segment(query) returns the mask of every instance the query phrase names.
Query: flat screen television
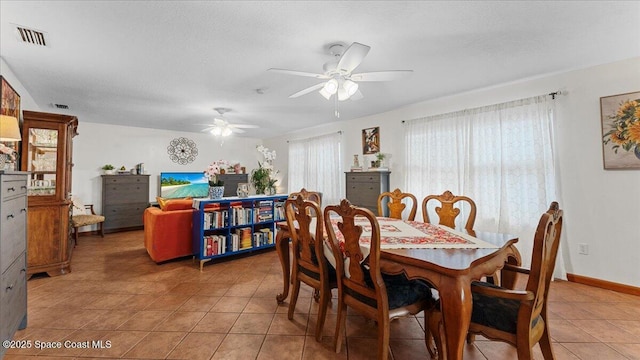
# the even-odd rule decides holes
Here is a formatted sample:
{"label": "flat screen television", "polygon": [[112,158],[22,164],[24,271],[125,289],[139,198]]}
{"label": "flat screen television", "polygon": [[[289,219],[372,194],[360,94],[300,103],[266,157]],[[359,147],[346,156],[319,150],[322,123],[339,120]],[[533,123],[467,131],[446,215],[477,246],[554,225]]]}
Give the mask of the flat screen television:
{"label": "flat screen television", "polygon": [[182,198],[186,197],[199,198],[208,197],[208,179],[205,177],[204,172],[161,172],[160,177],[160,196],[164,198]]}

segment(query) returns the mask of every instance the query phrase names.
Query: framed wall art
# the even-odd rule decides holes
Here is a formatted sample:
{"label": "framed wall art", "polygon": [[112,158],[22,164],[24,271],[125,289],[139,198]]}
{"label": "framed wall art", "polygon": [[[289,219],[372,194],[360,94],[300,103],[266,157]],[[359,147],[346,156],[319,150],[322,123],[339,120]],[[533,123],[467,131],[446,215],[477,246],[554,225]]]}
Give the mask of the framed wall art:
{"label": "framed wall art", "polygon": [[640,169],[640,91],[631,93],[602,97],[600,99],[602,129],[603,159],[605,169]]}
{"label": "framed wall art", "polygon": [[375,127],[362,130],[362,140],[363,154],[367,155],[368,154],[374,154],[380,152],[380,132],[379,127]]}
{"label": "framed wall art", "polygon": [[[22,128],[22,120],[20,104],[20,96],[7,81],[4,76],[0,76],[0,115],[4,115],[14,117],[18,120],[19,127]],[[3,142],[3,144],[14,151],[15,158],[13,161],[13,170],[19,170],[20,147],[18,142],[11,141],[7,142]]]}

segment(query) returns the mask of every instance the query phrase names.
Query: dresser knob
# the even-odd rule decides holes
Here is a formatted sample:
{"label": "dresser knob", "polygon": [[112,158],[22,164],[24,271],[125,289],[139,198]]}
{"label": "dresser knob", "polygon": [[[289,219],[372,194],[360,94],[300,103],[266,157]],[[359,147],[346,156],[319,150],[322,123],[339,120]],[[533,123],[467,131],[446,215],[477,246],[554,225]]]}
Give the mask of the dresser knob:
{"label": "dresser knob", "polygon": [[7,188],[7,191],[15,191],[15,188],[13,187],[9,187],[11,188]]}
{"label": "dresser knob", "polygon": [[27,210],[28,209],[24,208],[19,211],[24,212],[26,213]]}
{"label": "dresser knob", "polygon": [[27,187],[26,185],[22,185],[21,188],[21,189],[25,189],[26,191]]}
{"label": "dresser knob", "polygon": [[7,219],[11,219],[15,217],[14,216],[13,214],[9,214],[8,216],[7,214]]}
{"label": "dresser knob", "polygon": [[5,291],[8,291],[13,289],[14,285],[13,284],[8,286],[7,286]]}

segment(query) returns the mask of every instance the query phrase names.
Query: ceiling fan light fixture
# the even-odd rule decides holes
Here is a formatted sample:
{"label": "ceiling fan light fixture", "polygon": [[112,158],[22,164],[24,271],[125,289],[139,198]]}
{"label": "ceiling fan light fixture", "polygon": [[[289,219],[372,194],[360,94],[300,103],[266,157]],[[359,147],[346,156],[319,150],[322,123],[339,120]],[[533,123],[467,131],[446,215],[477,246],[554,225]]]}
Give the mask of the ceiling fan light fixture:
{"label": "ceiling fan light fixture", "polygon": [[340,87],[337,92],[339,102],[340,101],[344,101],[348,99],[349,99],[350,96],[344,88],[345,87]]}
{"label": "ceiling fan light fixture", "polygon": [[335,94],[338,90],[339,86],[338,82],[336,79],[332,79],[328,81],[327,81],[324,86],[323,89],[324,90],[329,94],[331,95]]}
{"label": "ceiling fan light fixture", "polygon": [[224,137],[230,136],[232,133],[232,131],[230,127],[226,126],[222,129],[221,134]]}
{"label": "ceiling fan light fixture", "polygon": [[325,99],[329,100],[331,98],[332,94],[328,93],[324,88],[324,86],[319,92]]}
{"label": "ceiling fan light fixture", "polygon": [[212,128],[210,132],[212,135],[217,136],[221,135],[222,133],[222,129],[220,127],[216,126],[217,127]]}
{"label": "ceiling fan light fixture", "polygon": [[344,81],[343,85],[342,85],[348,96],[349,97],[356,93],[359,87],[360,86],[356,83],[348,79]]}

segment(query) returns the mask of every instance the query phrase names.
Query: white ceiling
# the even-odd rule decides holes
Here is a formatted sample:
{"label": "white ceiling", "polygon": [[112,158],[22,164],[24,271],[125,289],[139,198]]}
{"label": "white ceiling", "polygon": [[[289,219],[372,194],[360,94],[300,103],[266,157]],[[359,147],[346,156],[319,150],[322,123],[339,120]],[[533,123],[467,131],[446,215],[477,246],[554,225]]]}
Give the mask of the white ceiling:
{"label": "white ceiling", "polygon": [[[74,114],[82,121],[197,132],[213,121],[215,107],[232,108],[225,116],[230,122],[259,125],[260,129],[248,129],[245,136],[265,138],[289,131],[335,121],[334,104],[315,92],[293,100],[287,96],[320,81],[315,79],[267,72],[272,67],[322,73],[323,64],[332,59],[326,50],[329,44],[358,42],[371,46],[371,50],[356,72],[402,69],[413,69],[414,73],[400,81],[359,84],[365,99],[338,103],[342,121],[392,110],[412,103],[539,75],[570,70],[640,56],[640,2],[586,1],[495,2],[395,1],[235,1],[2,1],[0,5],[0,54],[43,111]],[[45,32],[48,46],[44,48],[18,42],[15,24]],[[53,109],[55,103],[69,105],[69,111]]]}

